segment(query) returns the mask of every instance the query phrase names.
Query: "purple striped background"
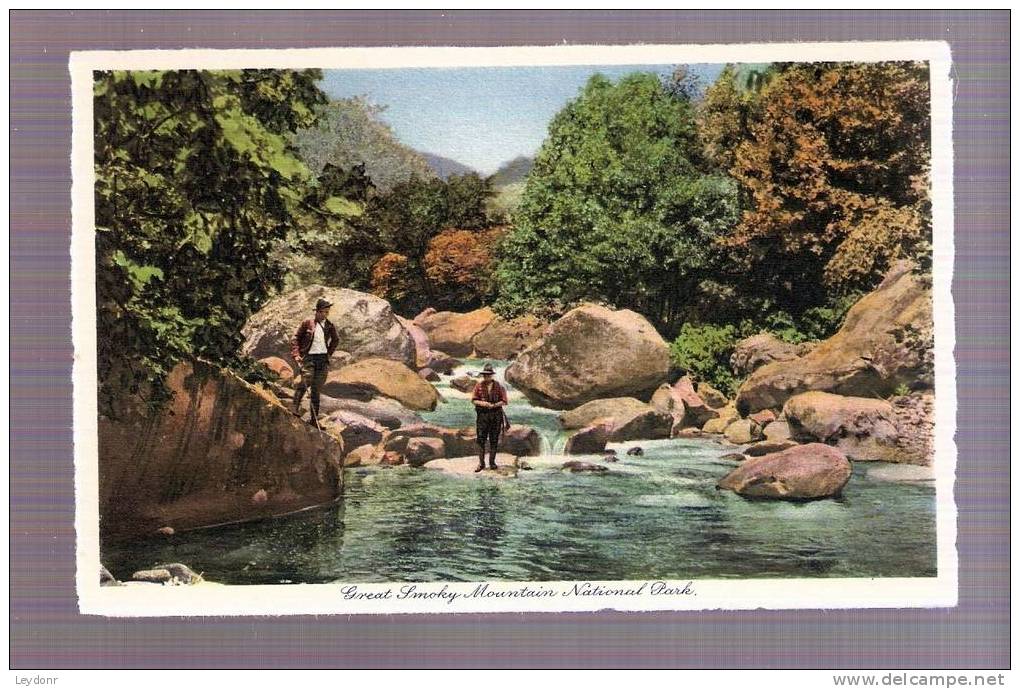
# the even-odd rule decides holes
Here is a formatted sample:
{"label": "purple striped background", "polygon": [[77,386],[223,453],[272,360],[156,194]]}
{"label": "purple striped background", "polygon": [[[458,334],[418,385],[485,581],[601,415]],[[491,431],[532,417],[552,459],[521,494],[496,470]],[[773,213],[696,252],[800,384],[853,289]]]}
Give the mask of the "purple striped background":
{"label": "purple striped background", "polygon": [[[11,69],[11,505],[11,668],[162,667],[750,667],[1001,668],[1009,666],[1009,12],[407,12],[15,12],[10,13]],[[70,104],[68,52],[75,49],[328,47],[358,45],[510,45],[572,43],[714,43],[886,39],[949,40],[953,50],[957,96],[954,115],[957,262],[953,289],[957,314],[960,606],[949,610],[920,610],[400,616],[113,620],[77,615],[74,593],[73,465],[71,432],[69,239],[70,235]]]}

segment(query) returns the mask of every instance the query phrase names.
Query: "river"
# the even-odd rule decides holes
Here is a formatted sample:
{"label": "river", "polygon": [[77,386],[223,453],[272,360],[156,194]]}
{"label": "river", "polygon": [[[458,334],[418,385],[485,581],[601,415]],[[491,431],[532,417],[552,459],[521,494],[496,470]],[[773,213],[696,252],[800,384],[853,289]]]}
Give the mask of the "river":
{"label": "river", "polygon": [[[565,435],[559,428],[556,411],[535,407],[508,385],[510,421],[535,427],[544,436],[544,456],[527,460],[534,469],[520,472],[517,479],[462,478],[434,471],[404,467],[347,468],[344,497],[337,505],[280,519],[103,545],[102,562],[120,578],[158,562],[184,562],[211,581],[232,584],[513,580],[517,581],[812,577],[892,577],[935,576],[935,491],[931,481],[880,480],[877,469],[891,469],[882,463],[857,463],[841,498],[802,503],[751,501],[713,486],[736,464],[720,458],[734,449],[709,440],[685,439],[628,442],[614,445],[621,458],[606,475],[570,474],[559,470]],[[474,413],[467,395],[454,390],[445,376],[437,386],[446,401],[422,416],[431,422],[456,427],[473,424]],[[482,361],[467,361],[455,373],[480,370]],[[626,449],[641,445],[644,456],[627,457]],[[494,362],[501,383],[506,362]]]}

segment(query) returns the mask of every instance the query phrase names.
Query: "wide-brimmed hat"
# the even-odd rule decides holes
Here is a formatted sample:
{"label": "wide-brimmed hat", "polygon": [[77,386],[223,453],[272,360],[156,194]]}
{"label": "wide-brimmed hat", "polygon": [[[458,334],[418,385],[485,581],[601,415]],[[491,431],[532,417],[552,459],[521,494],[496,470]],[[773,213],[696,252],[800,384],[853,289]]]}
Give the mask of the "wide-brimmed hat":
{"label": "wide-brimmed hat", "polygon": [[481,371],[481,375],[494,375],[495,372],[491,364],[485,364]]}
{"label": "wide-brimmed hat", "polygon": [[320,310],[331,307],[332,303],[325,299],[321,298],[316,302],[316,310]]}

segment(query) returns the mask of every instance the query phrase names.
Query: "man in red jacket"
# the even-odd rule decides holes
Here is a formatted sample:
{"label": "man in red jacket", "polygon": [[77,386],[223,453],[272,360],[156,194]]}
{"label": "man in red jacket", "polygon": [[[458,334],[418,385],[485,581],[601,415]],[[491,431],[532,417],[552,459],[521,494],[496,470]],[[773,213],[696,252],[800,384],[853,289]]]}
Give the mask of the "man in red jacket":
{"label": "man in red jacket", "polygon": [[485,364],[481,372],[482,381],[476,384],[471,398],[476,410],[476,436],[479,447],[479,464],[474,472],[479,472],[485,469],[486,442],[489,441],[489,469],[497,469],[496,460],[497,446],[503,427],[505,418],[503,409],[508,403],[506,391],[493,377],[495,372],[491,364]]}
{"label": "man in red jacket", "polygon": [[300,415],[300,403],[310,383],[311,391],[310,401],[312,422],[316,424],[319,411],[320,391],[327,378],[330,358],[339,344],[339,337],[335,327],[328,319],[331,303],[321,298],[317,301],[314,317],[301,323],[291,343],[291,354],[298,366],[301,378],[295,389],[294,406],[295,413]]}

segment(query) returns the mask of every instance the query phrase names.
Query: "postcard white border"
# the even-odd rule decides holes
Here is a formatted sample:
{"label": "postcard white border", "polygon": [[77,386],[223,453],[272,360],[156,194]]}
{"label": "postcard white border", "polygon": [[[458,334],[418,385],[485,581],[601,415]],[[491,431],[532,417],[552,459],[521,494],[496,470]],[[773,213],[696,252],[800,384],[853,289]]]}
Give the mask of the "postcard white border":
{"label": "postcard white border", "polygon": [[[71,253],[75,471],[77,555],[77,589],[81,613],[114,616],[178,616],[522,612],[888,608],[956,606],[958,599],[957,511],[954,498],[956,450],[955,314],[951,291],[954,259],[951,53],[947,42],[843,42],[708,45],[548,46],[481,48],[446,47],[360,48],[266,50],[153,50],[73,52],[70,59],[73,117],[72,146],[72,230]],[[372,69],[593,65],[634,65],[743,62],[875,61],[916,60],[930,63],[931,93],[933,256],[933,291],[935,326],[935,468],[937,527],[937,578],[695,580],[663,582],[674,594],[652,593],[657,581],[587,582],[589,589],[643,589],[635,594],[574,595],[580,582],[488,582],[484,596],[472,596],[479,583],[415,583],[415,591],[436,594],[430,598],[399,598],[402,584],[357,584],[359,592],[390,594],[390,598],[346,600],[342,584],[253,586],[99,587],[98,472],[92,77],[93,70],[281,68]],[[527,591],[550,591],[549,595],[527,596]]]}

